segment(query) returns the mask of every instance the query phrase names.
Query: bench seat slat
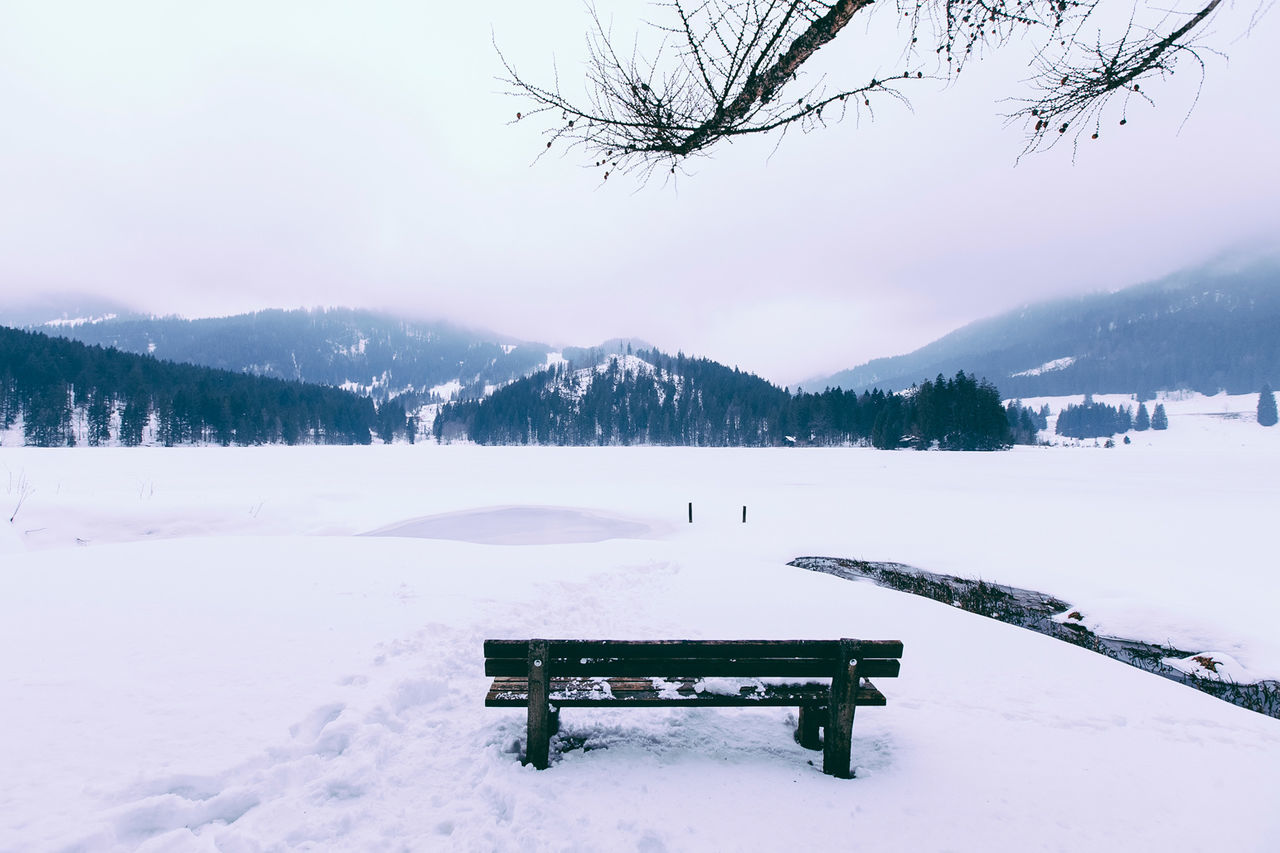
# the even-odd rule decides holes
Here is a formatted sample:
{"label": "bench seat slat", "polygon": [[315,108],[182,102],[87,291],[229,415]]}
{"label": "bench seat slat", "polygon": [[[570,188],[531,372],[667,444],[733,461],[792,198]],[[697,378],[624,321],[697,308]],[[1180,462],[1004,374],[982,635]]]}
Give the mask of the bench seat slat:
{"label": "bench seat slat", "polygon": [[[554,676],[647,676],[670,677],[830,677],[835,666],[831,659],[767,659],[753,658],[708,660],[683,658],[562,658],[552,654],[546,663]],[[868,677],[897,677],[901,665],[897,659],[868,659],[860,660],[860,670]],[[526,660],[489,659],[485,665],[485,674],[491,676],[515,676],[528,674]]]}
{"label": "bench seat slat", "polygon": [[[561,639],[548,641],[550,657],[598,657],[629,656],[649,658],[686,658],[692,656],[700,658],[768,658],[833,658],[838,652],[838,642],[829,640],[646,640],[642,641]],[[489,639],[484,642],[484,653],[487,658],[527,659],[528,640]],[[858,641],[856,648],[860,657],[900,658],[904,645],[899,641]]]}
{"label": "bench seat slat", "polygon": [[[696,686],[699,679],[687,678],[551,678],[549,701],[557,707],[671,707],[684,706],[731,707],[822,705],[829,696],[829,685],[824,683],[787,685],[742,683],[737,694],[715,693],[705,689],[699,693]],[[494,679],[485,700],[487,707],[525,707],[528,700],[528,681],[521,677],[499,677]],[[870,681],[862,680],[857,696],[857,705],[880,706],[887,704],[884,696]]]}

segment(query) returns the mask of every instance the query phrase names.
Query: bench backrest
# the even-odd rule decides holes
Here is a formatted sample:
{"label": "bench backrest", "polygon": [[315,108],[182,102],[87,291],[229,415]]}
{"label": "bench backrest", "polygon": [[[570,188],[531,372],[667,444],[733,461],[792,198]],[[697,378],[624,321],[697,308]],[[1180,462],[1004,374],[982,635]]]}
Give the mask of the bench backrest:
{"label": "bench backrest", "polygon": [[862,677],[897,677],[903,648],[901,641],[877,640],[669,640],[647,641],[600,640],[513,640],[491,639],[484,642],[486,676],[526,677],[530,671],[530,646],[546,643],[546,671],[555,676],[748,677],[831,677],[838,669],[849,666],[844,654],[858,660],[858,674]]}

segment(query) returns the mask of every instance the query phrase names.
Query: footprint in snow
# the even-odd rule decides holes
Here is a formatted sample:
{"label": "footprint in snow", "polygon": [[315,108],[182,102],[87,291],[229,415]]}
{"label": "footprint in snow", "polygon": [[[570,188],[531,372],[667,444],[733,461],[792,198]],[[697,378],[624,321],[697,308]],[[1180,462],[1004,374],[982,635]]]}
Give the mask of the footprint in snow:
{"label": "footprint in snow", "polygon": [[450,691],[447,682],[437,679],[418,679],[401,682],[397,687],[391,702],[395,713],[399,715],[410,709],[435,703],[448,696]]}
{"label": "footprint in snow", "polygon": [[129,843],[137,843],[149,838],[181,829],[193,830],[214,822],[233,823],[261,802],[255,793],[247,789],[230,789],[204,799],[192,800],[175,793],[167,793],[150,797],[115,810],[111,817],[117,839]]}
{"label": "footprint in snow", "polygon": [[315,709],[300,721],[289,727],[290,735],[296,740],[311,741],[316,739],[326,727],[336,720],[345,709],[345,705],[341,703],[333,703],[321,706]]}

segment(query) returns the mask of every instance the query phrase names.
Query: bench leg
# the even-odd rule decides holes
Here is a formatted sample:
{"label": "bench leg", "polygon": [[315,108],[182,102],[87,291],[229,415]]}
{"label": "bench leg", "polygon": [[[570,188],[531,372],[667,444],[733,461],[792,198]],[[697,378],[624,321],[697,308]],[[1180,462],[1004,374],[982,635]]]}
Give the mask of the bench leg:
{"label": "bench leg", "polygon": [[824,744],[824,773],[841,778],[852,778],[851,749],[853,724],[859,678],[857,660],[853,657],[854,641],[845,639],[840,644],[841,663],[833,677]]}
{"label": "bench leg", "polygon": [[818,706],[806,706],[802,705],[799,709],[799,718],[796,738],[799,744],[806,748],[816,750],[822,748],[819,731],[822,725],[825,709]]}
{"label": "bench leg", "polygon": [[552,732],[552,715],[549,702],[548,646],[546,640],[533,640],[529,646],[528,707],[526,754],[526,762],[538,769],[545,769],[549,763],[549,742]]}

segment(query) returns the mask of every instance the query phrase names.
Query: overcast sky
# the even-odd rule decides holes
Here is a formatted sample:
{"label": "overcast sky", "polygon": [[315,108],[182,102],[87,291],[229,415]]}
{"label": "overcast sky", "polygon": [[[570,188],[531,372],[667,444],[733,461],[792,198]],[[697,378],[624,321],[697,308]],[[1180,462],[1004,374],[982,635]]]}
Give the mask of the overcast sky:
{"label": "overcast sky", "polygon": [[[61,291],[104,295],[147,311],[200,316],[274,307],[333,305],[382,307],[553,343],[587,344],[627,335],[734,364],[785,384],[915,348],[971,320],[1047,297],[1119,287],[1147,280],[1239,247],[1275,242],[1280,232],[1280,110],[1273,54],[1280,37],[1275,10],[1244,38],[1255,5],[1224,8],[1209,40],[1231,58],[1207,57],[1207,76],[1191,117],[1199,77],[1192,65],[1154,90],[1159,109],[1132,107],[1127,128],[1104,128],[1103,139],[1021,160],[1020,129],[1004,125],[1000,98],[1024,92],[1025,56],[1014,51],[971,69],[952,86],[923,80],[912,94],[912,110],[886,102],[870,123],[849,121],[817,133],[737,143],[695,163],[675,184],[609,179],[558,152],[532,163],[544,143],[532,124],[507,125],[521,104],[503,95],[492,37],[529,77],[549,79],[554,56],[563,81],[578,79],[587,18],[580,2],[448,4],[401,0],[178,3],[167,0],[0,0],[0,303]],[[822,55],[822,67],[837,81],[891,21],[852,24]],[[598,0],[623,31],[653,6]]]}

